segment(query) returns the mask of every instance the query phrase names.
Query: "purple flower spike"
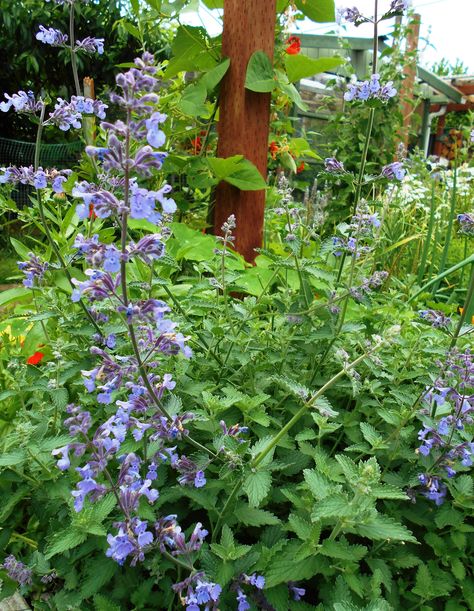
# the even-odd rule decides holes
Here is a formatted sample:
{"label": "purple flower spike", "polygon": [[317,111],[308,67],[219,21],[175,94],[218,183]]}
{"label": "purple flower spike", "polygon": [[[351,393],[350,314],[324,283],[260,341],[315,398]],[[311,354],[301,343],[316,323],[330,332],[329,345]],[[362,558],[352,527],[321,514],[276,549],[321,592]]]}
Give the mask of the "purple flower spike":
{"label": "purple flower spike", "polygon": [[48,44],[54,47],[58,47],[65,46],[68,40],[68,35],[64,34],[59,30],[52,28],[46,29],[44,26],[40,25],[39,28],[40,31],[36,34],[36,39],[46,44]]}

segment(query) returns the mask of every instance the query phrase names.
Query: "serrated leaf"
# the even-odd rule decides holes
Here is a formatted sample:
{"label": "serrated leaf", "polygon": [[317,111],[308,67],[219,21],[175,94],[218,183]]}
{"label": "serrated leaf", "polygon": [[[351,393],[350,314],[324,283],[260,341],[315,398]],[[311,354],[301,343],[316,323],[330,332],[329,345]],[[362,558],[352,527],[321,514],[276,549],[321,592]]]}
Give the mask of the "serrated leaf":
{"label": "serrated leaf", "polygon": [[310,518],[314,521],[326,518],[331,518],[338,519],[350,516],[352,512],[352,509],[349,505],[347,496],[342,494],[334,494],[323,499],[316,503]]}
{"label": "serrated leaf", "polygon": [[268,511],[249,506],[244,503],[238,504],[233,513],[239,522],[248,526],[258,526],[279,524],[280,520],[275,515]]}
{"label": "serrated leaf", "polygon": [[305,481],[316,500],[321,500],[335,492],[335,485],[322,474],[315,470],[305,469],[303,473]]}
{"label": "serrated leaf", "polygon": [[87,532],[69,528],[59,532],[55,533],[51,539],[49,544],[46,549],[45,557],[49,559],[58,554],[76,547],[82,543],[87,539]]}
{"label": "serrated leaf", "polygon": [[270,471],[258,471],[249,473],[243,483],[243,489],[246,493],[249,500],[249,504],[253,507],[257,507],[270,491],[272,478]]}
{"label": "serrated leaf", "polygon": [[7,467],[16,465],[24,461],[26,457],[24,450],[16,450],[14,451],[5,453],[0,456],[0,467]]}
{"label": "serrated leaf", "polygon": [[380,514],[363,523],[358,524],[350,529],[363,537],[364,536],[373,540],[385,540],[406,541],[414,543],[418,543],[416,539],[410,531],[402,524],[397,522],[391,517]]}
{"label": "serrated leaf", "polygon": [[305,402],[311,396],[311,392],[308,388],[289,378],[281,376],[272,376],[272,380],[285,390],[289,392],[300,400]]}
{"label": "serrated leaf", "polygon": [[408,496],[404,491],[400,489],[395,486],[389,485],[385,485],[380,484],[371,487],[370,492],[371,495],[378,499],[408,500]]}
{"label": "serrated leaf", "polygon": [[337,541],[333,541],[326,539],[320,547],[319,551],[322,555],[343,560],[359,562],[368,552],[367,548],[361,545],[350,545],[344,538]]}

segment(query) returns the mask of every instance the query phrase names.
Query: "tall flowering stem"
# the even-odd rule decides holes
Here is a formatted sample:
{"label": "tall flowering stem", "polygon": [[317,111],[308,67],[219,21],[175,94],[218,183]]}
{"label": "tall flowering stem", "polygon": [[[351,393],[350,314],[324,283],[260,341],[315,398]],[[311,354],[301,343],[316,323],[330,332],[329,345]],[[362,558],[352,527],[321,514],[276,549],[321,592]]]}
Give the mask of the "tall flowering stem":
{"label": "tall flowering stem", "polygon": [[471,309],[472,304],[474,299],[474,262],[471,267],[472,267],[471,275],[466,298],[462,311],[459,322],[453,335],[450,346],[450,351],[454,348],[460,335],[462,328]]}
{"label": "tall flowering stem", "polygon": [[70,5],[69,24],[69,34],[70,50],[71,64],[77,97],[82,95],[78,72],[76,52],[75,45],[75,4],[73,1]]}

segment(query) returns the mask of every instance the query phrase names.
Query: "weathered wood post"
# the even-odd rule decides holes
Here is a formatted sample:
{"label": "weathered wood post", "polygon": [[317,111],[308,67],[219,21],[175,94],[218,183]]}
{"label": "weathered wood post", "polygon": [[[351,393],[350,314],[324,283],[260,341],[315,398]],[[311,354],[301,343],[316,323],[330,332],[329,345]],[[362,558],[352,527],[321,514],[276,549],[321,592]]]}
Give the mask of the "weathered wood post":
{"label": "weathered wood post", "polygon": [[[273,58],[275,34],[276,12],[276,0],[224,0],[224,25],[222,47],[222,55],[231,59],[230,68],[221,85],[218,130],[218,157],[226,157],[241,154],[254,163],[264,178],[267,174],[267,159],[270,113],[270,94],[253,92],[245,89],[246,70],[250,58],[255,51],[262,50]],[[243,191],[223,181],[216,189],[214,216],[214,232],[219,233],[222,225],[231,214],[235,214],[237,226],[235,232],[235,248],[248,262],[253,262],[256,256],[255,249],[262,246],[265,197],[265,191]]]}

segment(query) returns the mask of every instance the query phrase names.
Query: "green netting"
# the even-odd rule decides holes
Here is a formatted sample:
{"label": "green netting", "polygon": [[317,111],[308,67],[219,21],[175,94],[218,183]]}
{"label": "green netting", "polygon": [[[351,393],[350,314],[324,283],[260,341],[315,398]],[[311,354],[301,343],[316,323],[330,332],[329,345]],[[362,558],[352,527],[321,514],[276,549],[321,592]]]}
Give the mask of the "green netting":
{"label": "green netting", "polygon": [[[40,165],[44,168],[51,168],[64,169],[69,168],[77,162],[84,147],[81,140],[64,144],[42,144],[40,150]],[[0,167],[12,165],[21,166],[29,166],[34,164],[35,148],[35,144],[31,142],[26,142],[4,138],[0,137]],[[30,186],[24,185],[18,185],[18,189],[16,189],[12,192],[12,196],[18,205],[23,205],[29,202],[29,195],[32,191]]]}
{"label": "green netting", "polygon": [[[83,148],[83,144],[80,140],[71,143],[55,144],[42,144],[40,150],[40,165],[45,168],[54,167],[59,169],[63,169],[68,167],[76,162]],[[4,166],[7,165],[17,165],[28,166],[33,164],[35,152],[35,144],[31,142],[24,142],[0,137],[0,164]]]}

